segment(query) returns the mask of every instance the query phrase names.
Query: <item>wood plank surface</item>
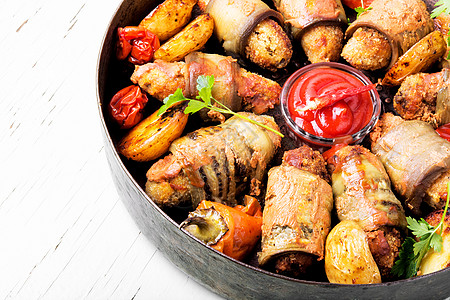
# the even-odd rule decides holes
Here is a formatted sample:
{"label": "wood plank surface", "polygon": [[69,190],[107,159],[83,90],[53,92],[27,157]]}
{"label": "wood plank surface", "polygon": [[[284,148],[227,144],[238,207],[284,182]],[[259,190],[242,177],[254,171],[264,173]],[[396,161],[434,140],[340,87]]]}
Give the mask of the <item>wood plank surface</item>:
{"label": "wood plank surface", "polygon": [[110,20],[120,1],[82,0],[26,0],[8,1],[2,0],[0,12],[0,97],[1,101],[0,120],[0,154],[1,158],[0,189],[0,299],[218,299],[219,297],[195,282],[191,277],[178,270],[142,235],[120,200],[114,186],[104,152],[98,111],[96,105],[96,64],[103,36]]}

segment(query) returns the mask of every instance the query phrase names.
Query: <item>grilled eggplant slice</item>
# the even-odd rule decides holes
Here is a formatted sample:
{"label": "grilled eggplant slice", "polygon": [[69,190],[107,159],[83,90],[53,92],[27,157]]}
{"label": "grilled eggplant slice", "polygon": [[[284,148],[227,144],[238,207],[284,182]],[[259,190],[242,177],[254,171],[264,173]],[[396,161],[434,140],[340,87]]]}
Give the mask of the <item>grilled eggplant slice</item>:
{"label": "grilled eggplant slice", "polygon": [[[235,198],[250,188],[250,195],[259,195],[258,187],[265,174],[266,168],[280,144],[280,136],[259,126],[234,115],[222,124],[199,129],[174,141],[169,148],[170,154],[153,164],[147,173],[146,192],[155,203],[162,207],[185,205],[196,207],[200,201],[205,200],[215,201],[231,206],[239,204]],[[279,129],[272,117],[262,115],[258,116],[250,113],[240,113],[250,118],[277,130]]]}

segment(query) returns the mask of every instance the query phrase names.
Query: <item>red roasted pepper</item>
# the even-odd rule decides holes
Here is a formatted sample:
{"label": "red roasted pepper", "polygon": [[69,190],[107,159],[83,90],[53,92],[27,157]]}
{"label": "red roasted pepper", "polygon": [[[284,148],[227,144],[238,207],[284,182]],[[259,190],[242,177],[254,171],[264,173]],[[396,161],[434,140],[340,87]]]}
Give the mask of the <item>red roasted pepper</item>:
{"label": "red roasted pepper", "polygon": [[160,47],[160,43],[158,37],[143,27],[135,26],[127,26],[123,28],[119,26],[118,31],[117,58],[121,60],[128,58],[129,61],[135,64],[144,64],[152,60],[154,52]]}
{"label": "red roasted pepper", "polygon": [[229,256],[238,260],[245,258],[254,247],[261,237],[262,213],[261,207],[257,199],[249,196],[245,197],[246,206],[238,205],[234,207],[230,207],[226,205],[214,202],[206,201],[202,201],[196,209],[204,209],[212,207],[222,216],[228,228],[228,230],[222,238],[215,244],[210,246],[215,249]]}
{"label": "red roasted pepper", "polygon": [[110,102],[109,109],[111,115],[121,128],[130,128],[137,124],[141,120],[143,116],[142,111],[148,101],[147,97],[141,90],[139,86],[135,85],[131,85],[122,89],[114,95]]}

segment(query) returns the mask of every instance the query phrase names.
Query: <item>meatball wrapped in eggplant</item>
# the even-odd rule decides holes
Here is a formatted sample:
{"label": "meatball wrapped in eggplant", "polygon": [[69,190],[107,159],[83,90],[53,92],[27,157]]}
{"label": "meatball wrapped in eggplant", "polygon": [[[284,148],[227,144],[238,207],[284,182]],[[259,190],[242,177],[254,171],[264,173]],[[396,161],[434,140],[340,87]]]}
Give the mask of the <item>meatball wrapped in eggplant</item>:
{"label": "meatball wrapped in eggplant", "polygon": [[388,174],[396,191],[405,201],[405,205],[414,215],[420,215],[422,200],[434,209],[444,208],[447,192],[447,182],[450,178],[450,142],[440,137],[430,124],[423,121],[415,120],[406,121],[401,118],[390,113],[383,114],[374,130],[371,134],[372,148],[373,153],[378,157],[385,167]]}
{"label": "meatball wrapped in eggplant", "polygon": [[285,152],[282,165],[269,169],[267,189],[263,214],[262,235],[262,248],[258,258],[259,264],[278,273],[296,277],[302,276],[315,261],[323,259],[325,240],[331,225],[331,212],[333,205],[333,200],[331,187],[328,182],[329,178],[324,160],[320,153],[306,146]]}
{"label": "meatball wrapped in eggplant", "polygon": [[214,33],[228,54],[235,55],[248,59],[252,62],[261,67],[273,71],[285,67],[291,59],[293,51],[290,39],[279,24],[283,24],[283,17],[261,0],[242,0],[238,1],[218,0],[200,0],[198,3],[201,10],[210,14],[213,18],[215,22],[215,28]]}
{"label": "meatball wrapped in eggplant", "polygon": [[[231,206],[237,206],[236,197],[250,188],[250,195],[258,196],[260,183],[263,178],[267,166],[281,142],[280,136],[258,125],[245,120],[237,116],[233,116],[222,124],[199,129],[174,141],[169,148],[169,154],[152,165],[147,173],[146,192],[155,203],[161,207],[188,205],[195,207],[203,200],[211,200]],[[249,118],[274,129],[279,130],[272,117],[264,115],[256,115],[249,113],[240,113]]]}
{"label": "meatball wrapped in eggplant", "polygon": [[383,277],[388,278],[395,259],[398,255],[401,244],[402,236],[406,229],[406,217],[401,203],[395,196],[391,189],[389,177],[382,164],[377,157],[364,147],[356,145],[343,147],[327,160],[329,167],[332,172],[331,178],[336,210],[339,220],[351,220],[359,224],[368,237],[370,249]]}
{"label": "meatball wrapped in eggplant", "polygon": [[234,111],[247,110],[259,114],[263,113],[272,108],[279,102],[279,96],[281,92],[281,86],[276,82],[240,68],[238,63],[230,57],[223,56],[216,54],[209,54],[198,52],[194,52],[186,56],[185,62],[167,62],[160,60],[140,66],[136,66],[134,72],[131,77],[131,81],[137,84],[149,94],[161,101],[166,97],[172,94],[179,88],[181,88],[185,97],[191,98],[197,96],[198,92],[196,88],[197,82],[197,78],[201,75],[214,75],[215,83],[212,92],[213,97],[219,100],[225,105]]}
{"label": "meatball wrapped in eggplant", "polygon": [[273,0],[278,11],[280,11],[284,18],[286,23],[289,24],[292,35],[294,39],[300,41],[303,49],[309,61],[313,63],[320,62],[337,61],[339,59],[343,44],[344,33],[342,28],[347,25],[347,20],[344,9],[340,0]]}
{"label": "meatball wrapped in eggplant", "polygon": [[408,76],[401,84],[393,100],[394,109],[404,120],[421,120],[430,123],[435,129],[439,126],[450,122],[450,98],[449,94],[450,80],[450,69],[444,69],[439,72],[433,73],[420,73]]}
{"label": "meatball wrapped in eggplant", "polygon": [[396,62],[398,58],[417,42],[432,31],[434,25],[426,6],[422,0],[374,0],[371,5],[371,9],[364,12],[347,28],[345,35],[348,40],[342,51],[342,57],[353,66],[359,69],[370,70],[375,70],[385,68],[389,68]]}
{"label": "meatball wrapped in eggplant", "polygon": [[220,203],[203,200],[194,212],[189,213],[188,218],[179,226],[213,248],[237,260],[242,260],[246,258],[258,242],[261,236],[262,211],[259,203],[256,198],[249,196],[245,196],[244,201],[245,206],[239,205],[232,207]]}

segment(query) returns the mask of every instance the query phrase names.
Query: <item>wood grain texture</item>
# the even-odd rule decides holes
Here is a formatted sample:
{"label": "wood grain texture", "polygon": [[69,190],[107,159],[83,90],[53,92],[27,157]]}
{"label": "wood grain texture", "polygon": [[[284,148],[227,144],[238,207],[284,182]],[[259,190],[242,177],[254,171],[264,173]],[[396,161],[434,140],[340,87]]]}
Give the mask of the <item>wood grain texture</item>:
{"label": "wood grain texture", "polygon": [[219,298],[173,266],[139,231],[120,200],[113,184],[103,148],[99,117],[96,105],[95,74],[98,54],[104,33],[112,16],[120,1],[80,0],[65,1],[51,0],[2,1],[0,13],[0,71],[1,106],[0,113],[0,155],[2,159],[0,177],[0,299],[215,299]]}

